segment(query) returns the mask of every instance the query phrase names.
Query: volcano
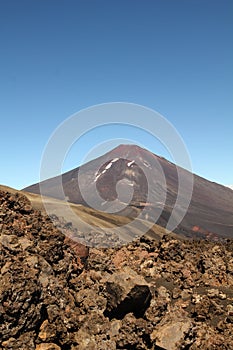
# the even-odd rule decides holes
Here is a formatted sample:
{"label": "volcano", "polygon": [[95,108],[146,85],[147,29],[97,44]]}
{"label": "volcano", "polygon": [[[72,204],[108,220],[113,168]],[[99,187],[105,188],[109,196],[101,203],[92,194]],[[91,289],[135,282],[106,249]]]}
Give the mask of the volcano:
{"label": "volcano", "polygon": [[[61,175],[30,186],[25,188],[24,191],[39,194],[43,191],[43,195],[94,208],[101,211],[112,213],[133,218],[141,214],[143,219],[154,221],[165,228],[171,219],[178,224],[174,226],[173,231],[183,236],[193,238],[207,238],[216,240],[229,238],[233,238],[233,191],[226,187],[197,176],[165,159],[154,154],[136,145],[120,145],[104,155]],[[180,181],[182,181],[182,191],[180,191]],[[61,182],[63,189],[61,193],[60,186]],[[176,203],[179,196],[179,204]],[[175,206],[176,210],[174,215]]]}

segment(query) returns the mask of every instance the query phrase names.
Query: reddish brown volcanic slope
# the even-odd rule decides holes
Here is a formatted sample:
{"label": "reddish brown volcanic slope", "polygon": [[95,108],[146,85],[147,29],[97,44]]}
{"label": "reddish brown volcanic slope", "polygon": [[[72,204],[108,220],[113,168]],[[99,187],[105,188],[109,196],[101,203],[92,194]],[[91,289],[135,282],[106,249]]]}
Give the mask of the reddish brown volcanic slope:
{"label": "reddish brown volcanic slope", "polygon": [[[99,210],[107,210],[116,212],[118,207],[119,214],[133,217],[139,214],[140,209],[147,205],[148,211],[146,219],[152,220],[160,210],[165,197],[165,205],[157,223],[165,227],[173,210],[177,197],[178,183],[177,167],[172,163],[146,150],[134,145],[121,145],[104,155],[84,165],[62,175],[62,182],[65,195],[70,202],[83,204],[89,206],[95,205]],[[187,212],[184,218],[176,231],[188,237],[216,238],[233,238],[233,190],[194,175],[194,184],[191,202]],[[58,177],[43,181],[43,195],[64,199],[58,192]],[[183,177],[184,185],[184,191],[181,197],[181,208],[190,185],[190,173],[183,169],[179,168]],[[40,193],[39,183],[23,189],[29,192]],[[129,203],[124,209],[120,206],[124,203]],[[99,197],[94,195],[97,188]],[[81,195],[79,183],[83,189]],[[129,194],[133,195],[129,202]]]}

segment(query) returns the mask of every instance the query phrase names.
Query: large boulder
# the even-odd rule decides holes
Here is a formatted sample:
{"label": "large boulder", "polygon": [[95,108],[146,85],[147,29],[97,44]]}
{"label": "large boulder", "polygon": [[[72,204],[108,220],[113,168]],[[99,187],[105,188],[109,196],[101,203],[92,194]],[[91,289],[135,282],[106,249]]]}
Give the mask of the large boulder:
{"label": "large boulder", "polygon": [[116,272],[106,279],[105,283],[108,300],[105,315],[109,317],[110,319],[115,318],[119,319],[123,318],[127,313],[133,313],[137,316],[142,316],[149,305],[152,296],[149,287],[149,285],[142,276],[139,275],[129,267],[125,267],[121,272]]}

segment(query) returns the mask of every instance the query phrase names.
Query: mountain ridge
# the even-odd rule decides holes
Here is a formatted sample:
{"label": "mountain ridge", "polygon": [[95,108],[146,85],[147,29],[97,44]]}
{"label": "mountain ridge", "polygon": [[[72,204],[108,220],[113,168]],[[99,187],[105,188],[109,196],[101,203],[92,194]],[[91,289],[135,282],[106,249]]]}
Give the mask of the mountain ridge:
{"label": "mountain ridge", "polygon": [[[193,176],[194,184],[190,205],[184,218],[178,230],[185,232],[187,236],[199,235],[205,238],[209,236],[218,237],[233,237],[233,192],[226,187],[198,176],[153,153],[136,145],[120,145],[109,152],[79,167],[73,169],[59,176],[42,182],[44,194],[56,198],[59,179],[62,179],[63,186],[65,195],[70,202],[82,204],[89,207],[88,201],[94,201],[94,205],[99,204],[99,208],[110,210],[122,207],[122,203],[129,205],[118,211],[119,215],[135,217],[143,207],[148,206],[149,219],[153,219],[161,209],[161,204],[166,196],[165,204],[157,223],[162,226],[166,226],[176,202],[179,186],[178,169],[185,181],[181,201],[185,203],[185,197],[191,186],[190,176]],[[38,183],[23,189],[29,192],[40,193],[40,187]],[[117,186],[118,182],[122,185],[121,194],[122,198],[118,199]],[[133,199],[128,203],[126,198],[133,188]],[[96,188],[101,198],[95,199],[94,192]],[[148,192],[152,200],[148,202]],[[81,184],[83,192],[79,189]],[[148,183],[152,187],[148,189]]]}

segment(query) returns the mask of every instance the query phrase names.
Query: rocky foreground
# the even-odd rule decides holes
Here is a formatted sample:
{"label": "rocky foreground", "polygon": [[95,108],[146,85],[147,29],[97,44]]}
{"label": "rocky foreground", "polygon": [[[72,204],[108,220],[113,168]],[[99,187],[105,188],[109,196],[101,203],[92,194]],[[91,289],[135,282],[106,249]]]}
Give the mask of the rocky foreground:
{"label": "rocky foreground", "polygon": [[233,349],[233,241],[228,239],[225,243],[205,241],[180,241],[165,235],[159,242],[145,237],[121,248],[100,250],[95,248],[88,249],[83,246],[73,242],[53,226],[49,218],[32,208],[30,203],[25,196],[0,191],[0,243],[1,247],[0,316],[0,349],[34,350],[85,349],[91,350],[140,349],[202,349]]}

